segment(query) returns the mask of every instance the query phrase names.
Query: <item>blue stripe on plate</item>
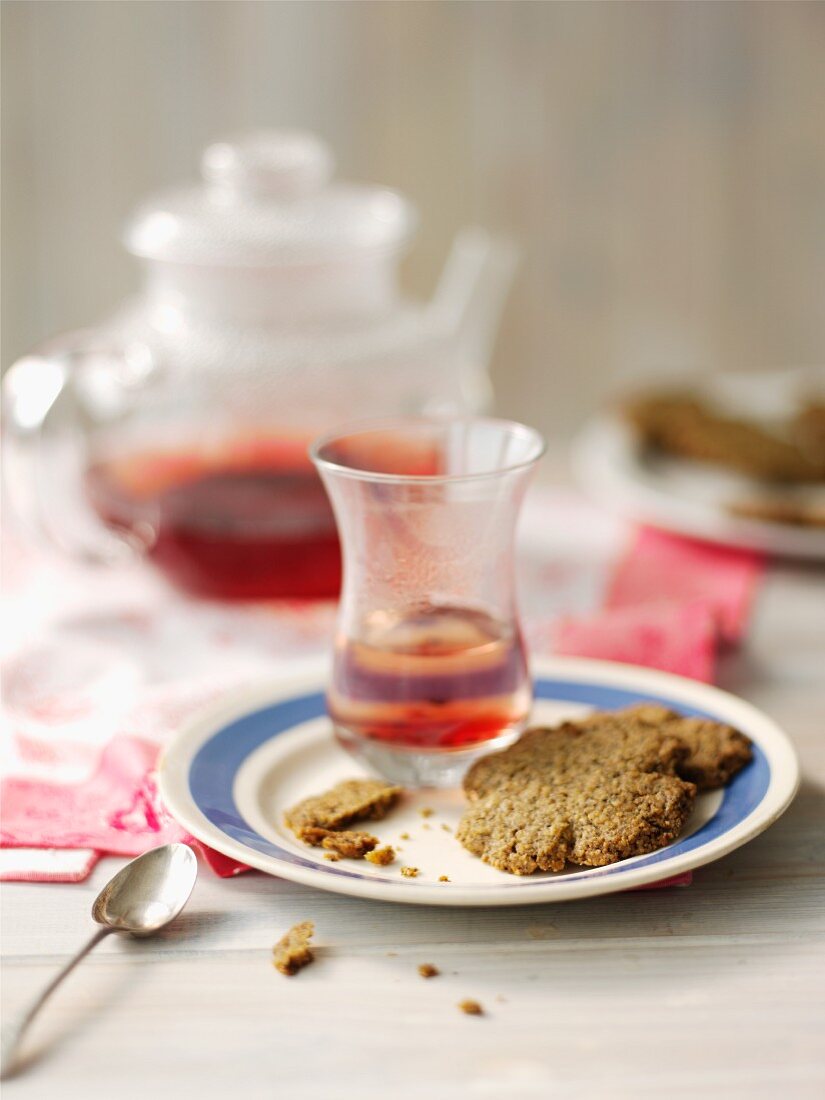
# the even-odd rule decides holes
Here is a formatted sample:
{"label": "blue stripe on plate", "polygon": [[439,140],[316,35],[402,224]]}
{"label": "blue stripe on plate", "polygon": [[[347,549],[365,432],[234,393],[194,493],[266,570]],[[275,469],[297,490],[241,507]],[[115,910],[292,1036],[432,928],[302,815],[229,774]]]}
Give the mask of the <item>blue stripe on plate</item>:
{"label": "blue stripe on plate", "polygon": [[[192,799],[206,818],[228,837],[258,852],[288,863],[347,878],[378,880],[382,876],[361,874],[304,858],[262,836],[241,816],[233,796],[234,781],[239,770],[250,754],[274,737],[325,714],[324,694],[318,692],[285,700],[245,715],[216,731],[196,752],[190,765],[189,784]],[[561,875],[555,881],[584,876],[590,877],[620,874],[629,869],[666,861],[702,846],[731,830],[751,813],[763,799],[770,783],[770,769],[764,753],[754,744],[754,759],[727,787],[717,813],[696,832],[662,850],[632,861]],[[534,686],[536,699],[576,703],[600,709],[614,709],[642,702],[657,702],[687,714],[713,718],[717,716],[663,696],[636,693],[625,689],[569,681],[538,678]],[[516,883],[494,883],[495,888],[505,885],[522,888],[554,881],[553,877],[542,877]],[[475,887],[481,891],[490,887]]]}

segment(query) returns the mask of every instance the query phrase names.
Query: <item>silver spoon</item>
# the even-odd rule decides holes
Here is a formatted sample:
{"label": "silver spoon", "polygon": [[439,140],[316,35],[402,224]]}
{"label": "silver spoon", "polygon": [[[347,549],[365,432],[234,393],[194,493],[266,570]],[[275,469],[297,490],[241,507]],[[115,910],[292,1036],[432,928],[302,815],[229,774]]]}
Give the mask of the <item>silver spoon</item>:
{"label": "silver spoon", "polygon": [[26,1012],[3,1032],[1,1081],[13,1075],[18,1052],[23,1036],[42,1006],[62,981],[89,952],[112,931],[127,932],[137,937],[149,937],[173,920],[183,909],[190,896],[197,877],[197,861],[193,850],[184,843],[172,843],[152,850],[138,857],[125,866],[110,880],[97,897],[92,908],[92,916],[101,927],[61,970]]}

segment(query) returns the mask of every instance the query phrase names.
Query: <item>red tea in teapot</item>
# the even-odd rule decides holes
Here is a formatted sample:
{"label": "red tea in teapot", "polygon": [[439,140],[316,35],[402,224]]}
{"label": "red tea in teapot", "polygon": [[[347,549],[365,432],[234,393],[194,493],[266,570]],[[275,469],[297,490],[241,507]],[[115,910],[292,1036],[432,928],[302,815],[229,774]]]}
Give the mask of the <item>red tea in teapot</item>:
{"label": "red tea in teapot", "polygon": [[129,532],[146,545],[149,558],[177,585],[197,595],[224,599],[329,598],[338,596],[341,577],[340,550],[333,513],[322,484],[306,454],[307,440],[255,439],[205,449],[148,451],[94,464],[87,474],[87,492],[95,510],[110,527]]}

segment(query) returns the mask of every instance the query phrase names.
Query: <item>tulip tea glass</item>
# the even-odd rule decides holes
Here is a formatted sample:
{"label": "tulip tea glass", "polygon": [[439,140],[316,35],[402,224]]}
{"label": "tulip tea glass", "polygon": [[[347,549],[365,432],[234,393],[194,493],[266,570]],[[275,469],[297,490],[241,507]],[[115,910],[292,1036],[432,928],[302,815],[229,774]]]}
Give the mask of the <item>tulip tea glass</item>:
{"label": "tulip tea glass", "polygon": [[514,538],[518,514],[530,476],[545,447],[541,435],[526,426],[493,419],[399,419],[321,437],[310,450],[332,501],[343,549],[344,577],[327,706],[339,741],[390,779],[411,786],[451,786],[475,757],[512,741],[527,722],[533,692],[517,612],[514,587]]}

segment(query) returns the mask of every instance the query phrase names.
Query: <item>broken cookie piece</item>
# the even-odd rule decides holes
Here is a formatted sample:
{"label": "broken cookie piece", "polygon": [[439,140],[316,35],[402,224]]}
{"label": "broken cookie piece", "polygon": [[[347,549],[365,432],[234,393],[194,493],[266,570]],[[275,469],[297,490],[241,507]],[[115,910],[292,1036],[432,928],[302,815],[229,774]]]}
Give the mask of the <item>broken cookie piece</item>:
{"label": "broken cookie piece", "polygon": [[288,826],[300,839],[306,839],[305,834],[313,829],[332,830],[340,829],[357,820],[381,820],[400,797],[401,788],[378,779],[352,779],[343,781],[325,793],[304,799],[286,812],[285,819]]}
{"label": "broken cookie piece", "polygon": [[306,843],[315,847],[322,847],[328,852],[335,853],[338,857],[358,859],[363,858],[376,847],[379,842],[377,837],[363,831],[335,830],[330,830],[308,825],[302,832],[301,839]]}
{"label": "broken cookie piece", "polygon": [[440,971],[433,964],[427,963],[423,963],[418,966],[418,972],[420,976],[426,979],[432,978],[439,975]]}
{"label": "broken cookie piece", "polygon": [[417,877],[419,873],[419,869],[415,867],[409,866],[401,866],[400,871],[401,875],[408,878],[413,878]]}
{"label": "broken cookie piece", "polygon": [[273,949],[273,964],[278,971],[287,976],[292,976],[298,971],[313,961],[314,956],[310,946],[310,941],[314,933],[314,925],[312,921],[304,921],[292,927],[278,942]]}
{"label": "broken cookie piece", "polygon": [[477,1016],[480,1016],[484,1014],[483,1008],[479,1002],[471,999],[466,999],[458,1003],[458,1008],[465,1014]]}
{"label": "broken cookie piece", "polygon": [[321,840],[321,846],[328,851],[334,852],[344,858],[360,859],[364,858],[373,851],[379,843],[378,838],[368,833],[355,831],[331,831]]}

